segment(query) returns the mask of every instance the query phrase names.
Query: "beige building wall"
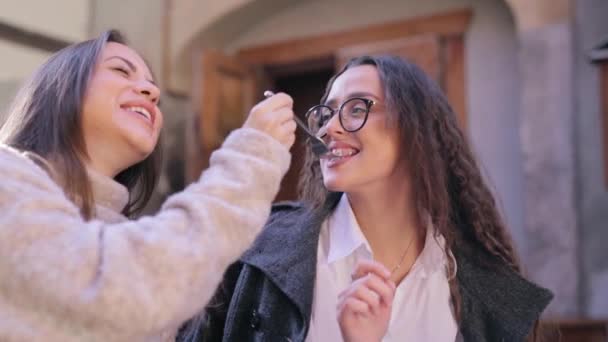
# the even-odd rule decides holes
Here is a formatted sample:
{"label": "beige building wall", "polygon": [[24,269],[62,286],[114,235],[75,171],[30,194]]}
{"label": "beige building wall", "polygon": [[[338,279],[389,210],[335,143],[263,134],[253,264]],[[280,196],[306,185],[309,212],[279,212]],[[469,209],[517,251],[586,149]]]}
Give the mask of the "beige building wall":
{"label": "beige building wall", "polygon": [[162,49],[163,37],[163,13],[165,0],[90,0],[91,12],[91,18],[90,25],[92,35],[96,35],[108,29],[117,29],[124,33],[129,43],[140,53],[144,56],[152,71],[158,79],[162,72],[162,59],[164,52]]}
{"label": "beige building wall", "polygon": [[5,119],[7,109],[18,88],[22,81],[30,75],[37,66],[41,64],[44,60],[50,56],[49,53],[11,42],[0,39],[0,56],[2,56],[2,63],[0,67],[0,125]]}
{"label": "beige building wall", "polygon": [[0,21],[20,27],[26,30],[45,34],[52,37],[59,38],[70,41],[76,41],[81,40],[87,37],[89,26],[89,0],[56,0],[50,1],[30,0],[8,1],[0,1]]}
{"label": "beige building wall", "polygon": [[[89,26],[89,0],[56,0],[50,1],[28,0],[21,0],[17,1],[0,1],[0,22],[25,31],[40,34],[52,38],[70,42],[82,40],[88,36]],[[2,65],[0,65],[0,123],[5,115],[6,108],[14,95],[16,90],[23,81],[32,74],[34,70],[50,56],[51,52],[5,39],[0,34],[0,56],[2,56]]]}
{"label": "beige building wall", "polygon": [[31,47],[5,40],[0,40],[0,56],[2,56],[2,66],[0,66],[0,81],[19,81],[31,74],[33,70],[52,54],[50,52],[42,51]]}

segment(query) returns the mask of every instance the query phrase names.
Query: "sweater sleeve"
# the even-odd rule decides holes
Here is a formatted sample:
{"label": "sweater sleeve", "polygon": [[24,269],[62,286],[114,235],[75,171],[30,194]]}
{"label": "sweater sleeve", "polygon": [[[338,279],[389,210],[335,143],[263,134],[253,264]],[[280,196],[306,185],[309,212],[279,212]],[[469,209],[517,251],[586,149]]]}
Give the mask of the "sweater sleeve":
{"label": "sweater sleeve", "polygon": [[178,325],[202,309],[221,280],[225,268],[245,250],[260,230],[269,215],[271,203],[290,162],[289,151],[271,137],[259,131],[243,128],[231,133],[220,149],[212,154],[209,167],[197,182],[167,200],[158,215],[118,224],[82,220],[78,209],[44,171],[25,158],[6,148],[0,148],[0,221],[0,295],[5,301],[38,315],[69,322],[70,327],[103,327],[120,331],[154,332]]}

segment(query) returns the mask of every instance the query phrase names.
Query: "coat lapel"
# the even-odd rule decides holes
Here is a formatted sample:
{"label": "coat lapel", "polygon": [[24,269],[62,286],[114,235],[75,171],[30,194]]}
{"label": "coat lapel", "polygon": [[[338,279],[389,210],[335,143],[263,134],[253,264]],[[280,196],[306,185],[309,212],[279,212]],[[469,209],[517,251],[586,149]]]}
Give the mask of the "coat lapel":
{"label": "coat lapel", "polygon": [[288,209],[283,208],[278,212],[272,215],[268,224],[249,250],[241,257],[241,261],[259,269],[292,301],[296,304],[306,322],[307,322],[311,314],[317,262],[317,249],[321,226],[329,211],[325,210],[312,211],[302,206],[293,206]]}

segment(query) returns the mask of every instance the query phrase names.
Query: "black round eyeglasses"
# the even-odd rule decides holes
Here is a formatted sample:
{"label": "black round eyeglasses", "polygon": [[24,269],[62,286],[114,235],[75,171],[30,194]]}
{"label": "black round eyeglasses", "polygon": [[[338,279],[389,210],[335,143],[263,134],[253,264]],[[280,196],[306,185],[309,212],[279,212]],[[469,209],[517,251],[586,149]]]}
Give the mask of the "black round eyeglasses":
{"label": "black round eyeglasses", "polygon": [[334,109],[326,105],[317,105],[309,109],[306,115],[309,129],[316,135],[331,119],[335,115],[336,111],[339,113],[339,121],[343,129],[348,132],[355,132],[359,130],[365,125],[371,108],[376,102],[369,99],[356,97],[354,98],[350,98],[340,105],[339,109]]}

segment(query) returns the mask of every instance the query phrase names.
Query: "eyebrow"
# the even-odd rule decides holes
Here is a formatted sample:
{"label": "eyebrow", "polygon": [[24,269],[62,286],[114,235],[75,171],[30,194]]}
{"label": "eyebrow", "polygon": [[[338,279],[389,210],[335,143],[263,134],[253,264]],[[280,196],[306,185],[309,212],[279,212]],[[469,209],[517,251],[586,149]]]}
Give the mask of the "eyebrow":
{"label": "eyebrow", "polygon": [[[379,98],[375,95],[371,93],[367,92],[356,92],[348,94],[345,98],[345,100],[353,98],[360,97],[364,98],[371,97],[377,99]],[[327,101],[325,101],[324,105],[330,106],[330,107],[336,104],[337,100],[335,99],[331,99]]]}
{"label": "eyebrow", "polygon": [[[130,68],[133,73],[137,72],[137,67],[132,62],[125,58],[120,56],[111,56],[105,59],[105,61],[107,61],[113,59],[117,59],[121,60],[126,63],[129,68]],[[148,79],[148,81],[156,86],[158,86],[157,85],[153,79]]]}

